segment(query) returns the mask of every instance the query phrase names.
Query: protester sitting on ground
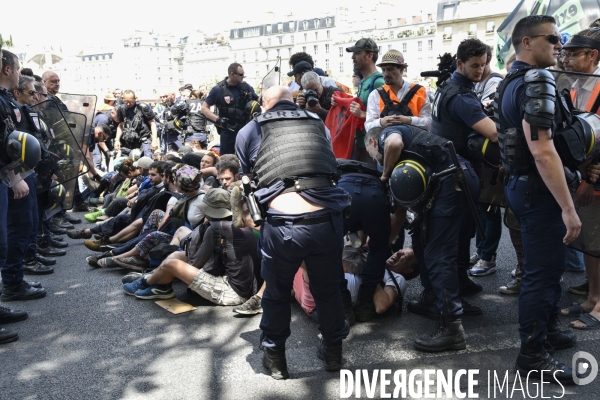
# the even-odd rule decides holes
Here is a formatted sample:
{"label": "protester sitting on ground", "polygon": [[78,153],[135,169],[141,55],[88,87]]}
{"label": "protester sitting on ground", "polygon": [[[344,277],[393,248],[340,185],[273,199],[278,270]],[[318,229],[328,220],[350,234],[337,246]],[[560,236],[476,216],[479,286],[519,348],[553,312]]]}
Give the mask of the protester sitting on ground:
{"label": "protester sitting on ground", "polygon": [[216,166],[218,173],[218,178],[221,186],[220,187],[224,189],[229,189],[232,183],[240,179],[239,172],[240,168],[240,164],[239,160],[236,155],[230,154],[220,156],[220,160]]}
{"label": "protester sitting on ground", "polygon": [[176,259],[167,259],[150,275],[146,275],[134,282],[122,285],[125,293],[143,299],[171,298],[175,296],[171,284],[176,277],[204,298],[218,305],[240,305],[256,292],[256,282],[253,270],[259,263],[256,251],[256,239],[250,228],[234,228],[231,219],[230,193],[222,189],[210,189],[199,207],[203,210],[210,225],[206,230],[198,254],[187,263]]}
{"label": "protester sitting on ground", "polygon": [[217,179],[218,173],[216,165],[220,159],[213,153],[209,152],[204,152],[202,153],[192,153],[184,155],[182,158],[183,163],[190,165],[200,170],[202,177],[201,185],[202,189],[206,191],[211,188],[215,188],[219,187],[219,183]]}

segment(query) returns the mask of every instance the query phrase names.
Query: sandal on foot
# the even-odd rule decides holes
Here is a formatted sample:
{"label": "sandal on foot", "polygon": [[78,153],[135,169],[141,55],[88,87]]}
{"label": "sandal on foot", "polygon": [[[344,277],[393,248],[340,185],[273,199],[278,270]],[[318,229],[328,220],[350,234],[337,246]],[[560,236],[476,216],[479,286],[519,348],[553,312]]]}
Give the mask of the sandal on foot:
{"label": "sandal on foot", "polygon": [[582,322],[586,325],[584,327],[574,326],[572,322],[569,326],[574,329],[585,330],[591,330],[600,328],[600,320],[599,320],[590,314],[589,313],[585,313],[576,320]]}
{"label": "sandal on foot", "polygon": [[562,311],[558,314],[563,317],[580,316],[586,313],[586,312],[580,304],[576,304],[574,305],[570,306],[567,308],[567,312],[565,315]]}

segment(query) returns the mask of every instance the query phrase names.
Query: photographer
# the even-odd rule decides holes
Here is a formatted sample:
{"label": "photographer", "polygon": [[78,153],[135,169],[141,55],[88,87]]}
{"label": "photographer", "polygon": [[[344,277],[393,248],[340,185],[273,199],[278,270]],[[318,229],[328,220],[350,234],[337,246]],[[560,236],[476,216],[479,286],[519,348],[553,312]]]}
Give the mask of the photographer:
{"label": "photographer", "polygon": [[297,103],[300,108],[309,110],[317,114],[324,122],[327,117],[328,112],[332,106],[331,100],[334,92],[337,91],[343,92],[343,90],[336,87],[324,86],[323,85],[318,74],[312,71],[309,71],[304,73],[301,79],[301,84],[304,89],[304,92],[298,94]]}

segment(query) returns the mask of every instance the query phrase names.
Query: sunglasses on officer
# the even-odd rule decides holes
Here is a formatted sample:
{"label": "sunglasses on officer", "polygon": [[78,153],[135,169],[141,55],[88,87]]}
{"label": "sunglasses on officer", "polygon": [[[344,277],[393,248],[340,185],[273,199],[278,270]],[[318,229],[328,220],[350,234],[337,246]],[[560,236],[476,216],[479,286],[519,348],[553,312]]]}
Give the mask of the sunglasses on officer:
{"label": "sunglasses on officer", "polygon": [[533,35],[529,38],[543,37],[551,44],[555,45],[555,44],[559,43],[561,38],[558,35],[554,34],[541,34],[537,35]]}

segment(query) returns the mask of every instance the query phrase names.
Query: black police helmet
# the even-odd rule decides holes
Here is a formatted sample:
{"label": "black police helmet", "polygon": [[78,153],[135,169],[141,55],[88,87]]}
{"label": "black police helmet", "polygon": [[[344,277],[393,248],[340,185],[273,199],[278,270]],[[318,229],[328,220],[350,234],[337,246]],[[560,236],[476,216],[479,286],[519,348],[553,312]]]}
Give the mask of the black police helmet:
{"label": "black police helmet", "polygon": [[24,164],[31,170],[35,169],[41,158],[41,149],[39,141],[34,136],[22,131],[13,131],[8,137],[6,143],[6,150],[7,154],[12,161],[20,160]]}
{"label": "black police helmet", "polygon": [[57,184],[55,180],[54,182],[53,180],[51,189],[49,191],[49,199],[51,204],[57,203],[61,203],[65,200],[66,194],[65,187],[61,184]]}
{"label": "black police helmet", "polygon": [[246,115],[248,115],[248,120],[252,120],[255,116],[260,114],[261,112],[261,108],[259,102],[253,100],[251,101],[250,101],[246,104],[245,109]]}
{"label": "black police helmet", "polygon": [[479,160],[494,168],[501,168],[501,154],[499,144],[490,141],[490,139],[483,136],[481,134],[475,133],[469,137],[468,144],[473,159]]}
{"label": "black police helmet", "polygon": [[600,143],[597,142],[594,133],[600,131],[600,117],[596,114],[587,113],[589,114],[581,114],[576,116],[581,122],[583,126],[584,135],[585,143],[585,147],[586,155],[588,158],[597,156],[600,151]]}
{"label": "black police helmet", "polygon": [[430,191],[430,180],[433,172],[432,169],[423,157],[415,153],[403,150],[401,158],[392,173],[389,182],[390,190],[394,199],[401,205],[405,207],[415,207],[427,199]]}

